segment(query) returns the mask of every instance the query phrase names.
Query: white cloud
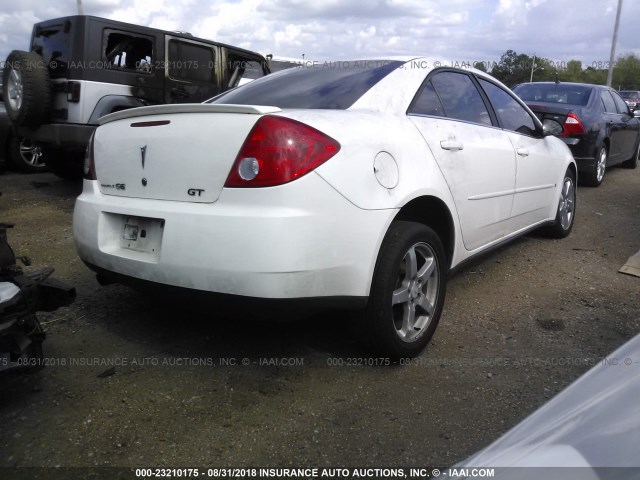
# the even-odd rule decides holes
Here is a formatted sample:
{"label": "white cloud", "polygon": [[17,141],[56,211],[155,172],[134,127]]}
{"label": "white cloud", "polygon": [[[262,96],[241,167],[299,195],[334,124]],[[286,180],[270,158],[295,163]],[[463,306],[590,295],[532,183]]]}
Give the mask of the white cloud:
{"label": "white cloud", "polygon": [[[189,31],[195,35],[262,52],[289,57],[319,59],[421,54],[465,61],[496,60],[508,49],[558,60],[580,59],[585,63],[608,59],[617,0],[454,0],[370,0],[366,2],[352,2],[344,0],[199,0],[83,0],[85,13],[170,30]],[[22,0],[18,2],[0,0],[0,59],[4,59],[12,49],[27,49],[33,22],[76,13],[76,0]],[[624,3],[617,53],[632,52],[640,54],[640,44],[637,40],[636,18],[640,18],[640,2],[628,0]]]}

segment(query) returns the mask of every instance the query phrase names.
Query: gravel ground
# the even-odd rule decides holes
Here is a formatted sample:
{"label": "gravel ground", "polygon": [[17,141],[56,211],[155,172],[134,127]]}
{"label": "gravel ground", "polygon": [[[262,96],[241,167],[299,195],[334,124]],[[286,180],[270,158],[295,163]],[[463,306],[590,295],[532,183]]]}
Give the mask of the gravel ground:
{"label": "gravel ground", "polygon": [[640,330],[640,279],[616,272],[640,247],[640,171],[612,168],[601,188],[579,188],[576,224],[570,238],[558,241],[533,234],[520,239],[451,278],[443,318],[430,346],[411,365],[383,367],[361,365],[365,356],[345,313],[331,313],[292,323],[277,323],[219,316],[214,310],[195,311],[168,305],[166,299],[151,298],[119,285],[101,287],[75,254],[71,225],[74,200],[82,187],[59,180],[51,174],[23,175],[8,173],[0,176],[0,219],[18,224],[8,235],[17,254],[30,256],[36,265],[54,265],[57,277],[77,287],[79,297],[73,306],[39,316],[49,335],[43,347],[50,366],[33,374],[5,373],[0,378],[0,466],[261,467],[372,467],[449,465],[463,459],[497,438]]}

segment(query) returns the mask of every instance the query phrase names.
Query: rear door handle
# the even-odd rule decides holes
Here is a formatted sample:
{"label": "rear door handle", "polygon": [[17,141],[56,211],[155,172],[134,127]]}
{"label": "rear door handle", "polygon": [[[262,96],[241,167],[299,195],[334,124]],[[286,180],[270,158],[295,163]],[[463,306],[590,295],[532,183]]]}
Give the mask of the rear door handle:
{"label": "rear door handle", "polygon": [[459,150],[463,150],[463,146],[462,142],[459,141],[454,138],[451,138],[447,140],[442,140],[440,143],[442,149],[447,150],[454,151]]}
{"label": "rear door handle", "polygon": [[517,148],[516,151],[518,155],[524,157],[529,156],[529,150],[525,148]]}

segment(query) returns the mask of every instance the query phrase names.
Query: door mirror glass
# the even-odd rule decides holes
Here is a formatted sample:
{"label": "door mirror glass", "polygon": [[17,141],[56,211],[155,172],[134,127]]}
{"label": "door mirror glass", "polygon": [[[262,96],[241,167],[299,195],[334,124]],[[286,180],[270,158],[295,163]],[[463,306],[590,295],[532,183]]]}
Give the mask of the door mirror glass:
{"label": "door mirror glass", "polygon": [[555,120],[549,119],[545,119],[543,122],[543,136],[555,135],[559,135],[563,132],[563,128],[561,124]]}

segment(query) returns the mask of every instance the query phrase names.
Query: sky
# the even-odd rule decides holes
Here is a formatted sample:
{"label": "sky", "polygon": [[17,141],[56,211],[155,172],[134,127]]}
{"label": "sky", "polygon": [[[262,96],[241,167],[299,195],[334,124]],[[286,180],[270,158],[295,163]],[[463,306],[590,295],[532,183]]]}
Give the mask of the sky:
{"label": "sky", "polygon": [[[194,35],[281,57],[312,60],[353,59],[397,55],[425,56],[455,63],[496,62],[508,48],[531,56],[535,54],[559,63],[574,59],[581,60],[584,67],[608,61],[618,0],[273,0],[81,0],[85,14],[170,30],[188,31]],[[12,49],[27,50],[33,24],[42,20],[77,14],[77,0],[0,0],[0,67]],[[640,0],[623,0],[622,12],[616,54],[634,53],[640,57]]]}

